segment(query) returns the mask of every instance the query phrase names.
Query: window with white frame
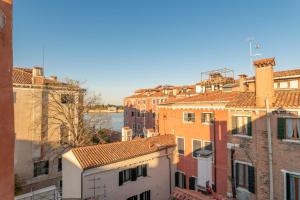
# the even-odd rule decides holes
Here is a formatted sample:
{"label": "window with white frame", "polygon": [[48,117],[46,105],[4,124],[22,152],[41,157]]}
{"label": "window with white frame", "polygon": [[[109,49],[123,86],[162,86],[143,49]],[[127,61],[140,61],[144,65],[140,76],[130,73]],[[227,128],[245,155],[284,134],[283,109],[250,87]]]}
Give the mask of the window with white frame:
{"label": "window with white frame", "polygon": [[35,162],[34,165],[34,177],[36,177],[42,175],[47,175],[49,171],[49,161],[38,161],[40,162]]}
{"label": "window with white frame", "polygon": [[296,140],[300,140],[300,118],[278,118],[278,129],[277,127],[278,135],[278,139],[287,139]]}
{"label": "window with white frame", "polygon": [[291,173],[286,173],[285,176],[285,195],[287,200],[299,200],[300,198],[300,175],[296,175]]}
{"label": "window with white frame", "polygon": [[184,155],[184,138],[180,137],[177,137],[177,152],[180,154]]}
{"label": "window with white frame", "polygon": [[186,122],[195,122],[195,113],[191,112],[184,112],[183,117],[184,115],[184,117],[183,121]]}
{"label": "window with white frame", "polygon": [[189,177],[189,189],[192,190],[196,190],[197,182],[197,177],[191,176],[193,177]]}
{"label": "window with white frame", "polygon": [[202,141],[200,140],[194,140],[196,139],[192,140],[193,144],[192,143],[193,153],[193,157],[199,157],[199,155],[202,149]]}
{"label": "window with white frame", "polygon": [[181,188],[186,188],[186,175],[184,173],[180,172],[176,171],[178,172],[175,172],[175,186]]}
{"label": "window with white frame", "polygon": [[290,81],[290,88],[294,89],[298,89],[298,80],[292,80],[294,81]]}
{"label": "window with white frame", "polygon": [[140,197],[140,199],[138,200],[151,200],[151,192],[152,191],[148,190],[144,192],[139,195]]}
{"label": "window with white frame", "polygon": [[201,113],[201,123],[208,124],[213,122],[214,120],[214,113]]}
{"label": "window with white frame", "polygon": [[279,86],[281,89],[285,89],[288,88],[288,82],[281,82],[280,81]]}
{"label": "window with white frame", "polygon": [[249,164],[242,163],[238,162],[236,162],[235,165],[235,184],[237,188],[242,188],[246,189],[250,192],[255,193],[255,174],[254,167]]}
{"label": "window with white frame", "polygon": [[251,136],[252,136],[252,124],[251,117],[249,116],[233,116],[232,119],[232,134],[246,135]]}

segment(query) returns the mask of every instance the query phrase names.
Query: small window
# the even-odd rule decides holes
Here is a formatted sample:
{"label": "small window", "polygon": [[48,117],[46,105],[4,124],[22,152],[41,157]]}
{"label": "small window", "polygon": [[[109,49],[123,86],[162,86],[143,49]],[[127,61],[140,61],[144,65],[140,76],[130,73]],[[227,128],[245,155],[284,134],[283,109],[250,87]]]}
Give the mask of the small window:
{"label": "small window", "polygon": [[134,131],[135,127],[135,124],[132,124],[132,128]]}
{"label": "small window", "polygon": [[235,179],[236,187],[238,187],[246,189],[251,192],[254,193],[255,189],[255,178],[254,169],[252,166],[245,164],[240,163],[236,163],[235,168],[236,175]]}
{"label": "small window", "polygon": [[208,141],[204,141],[203,144],[203,149],[207,151],[213,151],[213,147],[212,142]]}
{"label": "small window", "polygon": [[232,119],[232,133],[234,134],[245,135],[252,136],[252,124],[251,117],[249,116],[233,116]]}
{"label": "small window", "polygon": [[71,104],[75,102],[74,99],[74,95],[70,94],[61,94],[61,103],[64,104]]}
{"label": "small window", "polygon": [[152,117],[155,118],[155,113],[152,113]]}
{"label": "small window", "polygon": [[126,199],[128,200],[138,200],[138,196],[136,195],[133,196],[128,198]]}
{"label": "small window", "polygon": [[193,146],[192,144],[193,150],[193,157],[199,157],[199,153],[200,153],[202,149],[202,145],[200,140],[193,140]]}
{"label": "small window", "polygon": [[62,158],[58,158],[58,172],[62,171]]}
{"label": "small window", "polygon": [[137,117],[140,117],[140,111],[137,111]]}
{"label": "small window", "polygon": [[285,185],[286,191],[285,189],[286,195],[286,199],[289,200],[295,200],[300,199],[300,177],[299,175],[295,175],[290,173],[286,173],[286,178]]}
{"label": "small window", "polygon": [[154,98],[152,101],[152,104],[155,104],[156,102]]}
{"label": "small window", "polygon": [[186,188],[186,177],[184,173],[179,172],[175,172],[175,186],[181,188]]}
{"label": "small window", "polygon": [[185,112],[184,115],[184,122],[195,122],[195,113],[189,112]]}
{"label": "small window", "polygon": [[279,85],[280,88],[284,89],[288,88],[288,82],[280,82]]}
{"label": "small window", "polygon": [[197,182],[197,178],[195,177],[189,177],[189,189],[192,190],[196,190]]}
{"label": "small window", "polygon": [[294,89],[298,89],[298,80],[292,80],[294,81],[290,81],[290,88]]}
{"label": "small window", "polygon": [[213,122],[214,121],[214,117],[213,113],[201,113],[201,123],[205,124],[209,124]]}
{"label": "small window", "polygon": [[131,114],[132,118],[134,115],[134,111],[132,111]]}
{"label": "small window", "polygon": [[141,125],[139,124],[137,124],[137,130],[140,130],[141,129]]}
{"label": "small window", "polygon": [[298,118],[278,118],[278,138],[281,139],[299,140],[300,140],[300,119]]}
{"label": "small window", "polygon": [[177,138],[177,152],[182,155],[184,155],[184,138]]}
{"label": "small window", "polygon": [[140,199],[138,200],[151,200],[151,193],[149,189],[148,191],[146,191],[140,194]]}
{"label": "small window", "polygon": [[49,171],[49,161],[38,161],[40,162],[35,162],[34,165],[34,177],[36,177],[42,175],[47,175]]}

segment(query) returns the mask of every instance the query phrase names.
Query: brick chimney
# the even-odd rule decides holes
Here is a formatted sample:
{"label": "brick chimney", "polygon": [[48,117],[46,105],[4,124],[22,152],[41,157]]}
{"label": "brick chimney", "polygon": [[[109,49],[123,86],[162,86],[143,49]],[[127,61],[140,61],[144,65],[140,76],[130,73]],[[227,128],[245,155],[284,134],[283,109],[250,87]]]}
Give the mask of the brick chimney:
{"label": "brick chimney", "polygon": [[44,76],[44,69],[41,67],[33,67],[32,72],[32,80],[33,84],[40,84],[40,85],[44,84],[45,79]]}
{"label": "brick chimney", "polygon": [[273,72],[273,68],[275,65],[275,58],[266,58],[268,59],[263,59],[254,61],[254,63],[253,63],[256,68],[256,78],[255,82],[256,100],[256,107],[261,108],[265,108],[265,102],[268,97],[270,107],[272,107],[272,105],[274,101],[274,83]]}
{"label": "brick chimney", "polygon": [[247,75],[244,74],[240,74],[239,77],[239,88],[240,92],[245,92],[249,89],[248,88],[245,82],[247,78]]}

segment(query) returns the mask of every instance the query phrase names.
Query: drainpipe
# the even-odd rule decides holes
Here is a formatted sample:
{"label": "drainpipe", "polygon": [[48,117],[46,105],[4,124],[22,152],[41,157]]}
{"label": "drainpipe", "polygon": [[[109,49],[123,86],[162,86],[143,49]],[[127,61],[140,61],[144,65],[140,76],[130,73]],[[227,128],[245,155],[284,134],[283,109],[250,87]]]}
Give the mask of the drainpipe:
{"label": "drainpipe", "polygon": [[216,142],[216,137],[215,133],[216,135],[215,121],[216,115],[214,111],[213,127],[213,134],[214,146],[213,144],[214,148],[214,189],[213,187],[215,193],[217,190],[217,176],[216,171],[217,173],[216,167],[217,159],[216,161],[217,156],[216,145],[217,147]]}
{"label": "drainpipe", "polygon": [[270,117],[269,104],[269,100],[270,99],[266,98],[266,107],[267,125],[268,143],[268,148],[269,166],[269,172],[270,186],[269,191],[270,189],[270,200],[272,200],[274,199],[273,186],[273,171],[272,164],[273,166],[272,151],[272,143],[271,130]]}
{"label": "drainpipe", "polygon": [[234,199],[236,196],[236,192],[235,183],[234,178],[235,180],[234,167],[234,156],[235,150],[233,149],[231,149],[230,153],[231,151],[231,177],[232,193]]}
{"label": "drainpipe", "polygon": [[168,152],[168,148],[166,148],[166,153],[168,161],[169,167],[169,189],[170,195],[172,192],[172,181],[171,166],[171,158],[169,156]]}
{"label": "drainpipe", "polygon": [[84,169],[81,173],[81,199],[83,199],[83,177]]}

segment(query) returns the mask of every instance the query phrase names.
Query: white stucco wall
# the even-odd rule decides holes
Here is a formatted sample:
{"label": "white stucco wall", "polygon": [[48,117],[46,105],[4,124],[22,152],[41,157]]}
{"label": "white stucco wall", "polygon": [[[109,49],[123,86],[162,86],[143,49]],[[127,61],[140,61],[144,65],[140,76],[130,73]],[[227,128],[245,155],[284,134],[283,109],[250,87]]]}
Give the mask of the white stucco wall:
{"label": "white stucco wall", "polygon": [[[120,162],[96,168],[85,170],[83,174],[83,198],[94,197],[94,192],[101,200],[105,196],[105,200],[121,200],[139,194],[148,190],[151,190],[151,199],[156,200],[164,200],[168,199],[170,194],[169,178],[169,162],[165,154],[166,154],[165,150],[161,151]],[[70,165],[72,162],[63,161],[63,198],[79,198],[80,184],[80,170],[76,167]],[[119,186],[119,171],[135,167],[144,164],[148,164],[147,173],[147,177],[140,177],[135,181],[129,181],[122,184],[124,185]],[[174,148],[167,150],[169,151],[171,160],[171,187],[174,188],[174,175],[176,166],[174,162],[173,156]],[[72,158],[69,154],[68,158]],[[96,188],[95,191],[91,188]],[[94,178],[95,180],[95,186],[94,183]]]}
{"label": "white stucco wall", "polygon": [[63,185],[62,190],[63,194],[63,198],[76,199],[80,199],[81,197],[81,175],[82,169],[80,165],[72,152],[73,151],[69,151],[63,155],[62,158],[62,169],[63,167],[62,174]]}

